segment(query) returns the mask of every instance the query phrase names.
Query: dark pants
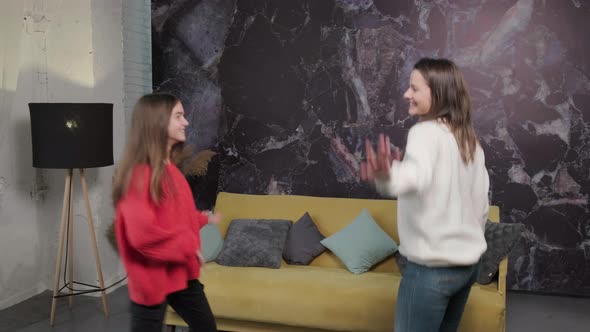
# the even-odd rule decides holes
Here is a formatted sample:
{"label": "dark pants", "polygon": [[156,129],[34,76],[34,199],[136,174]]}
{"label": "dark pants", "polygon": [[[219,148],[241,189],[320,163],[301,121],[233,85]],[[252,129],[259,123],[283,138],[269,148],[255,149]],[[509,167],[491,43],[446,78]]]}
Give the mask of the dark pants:
{"label": "dark pants", "polygon": [[217,332],[216,323],[208,302],[204,292],[204,286],[197,280],[190,280],[188,284],[188,288],[168,295],[165,302],[159,305],[153,306],[147,306],[141,305],[131,302],[131,314],[132,318],[131,327],[132,332],[161,332],[167,304],[169,304],[183,319],[193,331],[204,332]]}

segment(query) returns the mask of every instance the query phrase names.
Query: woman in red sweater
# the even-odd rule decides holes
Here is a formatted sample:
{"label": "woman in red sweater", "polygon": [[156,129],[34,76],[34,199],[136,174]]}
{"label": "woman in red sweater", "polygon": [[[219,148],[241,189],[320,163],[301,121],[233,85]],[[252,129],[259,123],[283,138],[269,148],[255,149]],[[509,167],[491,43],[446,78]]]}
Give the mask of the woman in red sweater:
{"label": "woman in red sweater", "polygon": [[140,98],[135,107],[128,141],[114,179],[113,196],[116,211],[115,228],[119,252],[128,275],[128,286],[131,303],[131,331],[161,331],[166,307],[169,303],[194,331],[216,331],[216,324],[201,284],[198,279],[203,261],[200,252],[201,245],[199,231],[207,223],[219,223],[220,214],[209,215],[196,209],[191,190],[184,176],[171,160],[182,148],[186,138],[185,130],[188,125],[181,102],[176,97],[166,94],[149,94]]}

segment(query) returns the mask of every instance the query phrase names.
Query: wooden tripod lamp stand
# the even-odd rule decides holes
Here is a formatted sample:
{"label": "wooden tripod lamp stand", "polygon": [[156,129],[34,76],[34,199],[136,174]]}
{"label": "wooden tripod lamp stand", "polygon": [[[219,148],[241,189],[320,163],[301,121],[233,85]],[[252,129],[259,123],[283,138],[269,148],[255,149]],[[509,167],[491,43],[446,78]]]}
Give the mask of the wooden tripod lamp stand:
{"label": "wooden tripod lamp stand", "polygon": [[[66,169],[65,184],[59,242],[58,247],[50,323],[53,327],[55,319],[56,304],[59,297],[68,297],[70,307],[74,296],[94,292],[101,292],[104,313],[108,317],[108,309],[101,265],[98,250],[84,169],[89,168],[109,166],[113,164],[113,104],[97,103],[29,103],[33,152],[33,167],[40,168]],[[92,247],[100,286],[95,286],[74,282],[73,277],[73,179],[74,169],[79,169],[82,191],[85,202]],[[68,272],[68,283],[59,289],[59,282],[62,264],[64,241],[66,242],[66,264]],[[94,288],[94,290],[78,291],[74,289],[74,284],[80,284]],[[59,294],[65,286],[69,290],[68,294]],[[67,224],[67,240],[65,238]]]}

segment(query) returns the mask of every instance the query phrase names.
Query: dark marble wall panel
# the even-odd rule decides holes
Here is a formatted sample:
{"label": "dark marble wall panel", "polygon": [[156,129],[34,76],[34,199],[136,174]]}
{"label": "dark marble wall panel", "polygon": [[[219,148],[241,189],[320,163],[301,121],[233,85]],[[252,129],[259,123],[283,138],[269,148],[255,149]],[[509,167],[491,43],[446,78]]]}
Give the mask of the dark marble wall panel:
{"label": "dark marble wall panel", "polygon": [[218,130],[222,116],[221,90],[217,78],[219,61],[223,52],[227,32],[232,20],[236,0],[200,1],[186,0],[158,1],[152,0],[152,24],[153,74],[154,90],[170,92],[178,96],[182,101],[190,126],[187,132],[187,141],[194,146],[195,152],[215,145],[218,140]]}
{"label": "dark marble wall panel", "polygon": [[[219,131],[224,119],[222,108],[221,89],[218,79],[218,67],[228,30],[232,22],[235,8],[235,0],[200,1],[188,0],[172,0],[168,1],[152,0],[152,54],[154,91],[170,92],[178,96],[183,103],[187,120],[191,123],[187,129],[187,142],[195,154],[205,149],[215,149],[220,139]],[[219,154],[211,161],[206,177],[189,177],[197,205],[200,209],[212,209],[216,195],[219,170]]]}
{"label": "dark marble wall panel", "polygon": [[402,99],[413,63],[423,56],[449,56],[461,66],[469,84],[474,106],[474,121],[484,147],[491,179],[492,201],[502,209],[502,222],[523,222],[528,231],[510,258],[508,283],[511,289],[590,296],[590,213],[588,202],[590,187],[590,49],[582,32],[590,29],[590,5],[587,1],[483,0],[431,1],[391,0],[228,0],[224,1],[155,1],[153,10],[154,40],[154,79],[160,89],[176,91],[191,110],[193,127],[188,139],[201,147],[213,147],[221,153],[215,173],[218,190],[251,193],[276,193],[347,197],[378,197],[374,192],[358,181],[358,162],[362,157],[363,139],[385,131],[397,146],[404,147],[407,131],[416,120],[407,116],[407,103]]}

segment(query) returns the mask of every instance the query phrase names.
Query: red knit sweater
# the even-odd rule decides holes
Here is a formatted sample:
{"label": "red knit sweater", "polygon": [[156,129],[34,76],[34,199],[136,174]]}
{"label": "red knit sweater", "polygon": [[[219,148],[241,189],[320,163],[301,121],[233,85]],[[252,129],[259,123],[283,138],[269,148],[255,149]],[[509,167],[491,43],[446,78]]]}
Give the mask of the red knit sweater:
{"label": "red knit sweater", "polygon": [[156,305],[163,302],[168,294],[187,288],[187,280],[196,279],[200,276],[200,264],[195,253],[201,248],[199,231],[208,221],[208,217],[196,209],[191,191],[185,178],[175,165],[169,163],[165,169],[163,184],[164,197],[157,205],[151,200],[149,192],[150,168],[146,165],[137,166],[133,173],[128,191],[116,206],[115,226],[119,252],[128,275],[128,287],[131,301],[143,305]]}

